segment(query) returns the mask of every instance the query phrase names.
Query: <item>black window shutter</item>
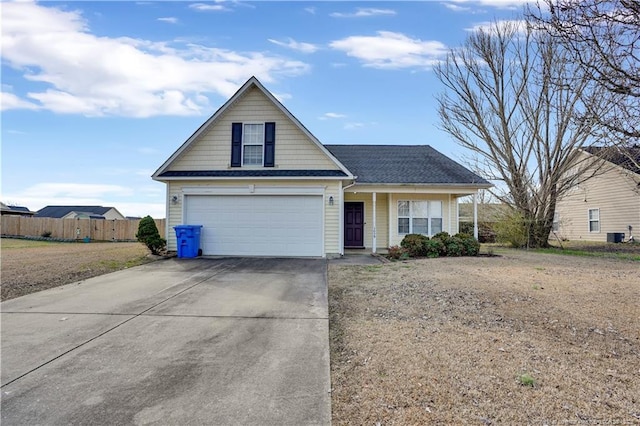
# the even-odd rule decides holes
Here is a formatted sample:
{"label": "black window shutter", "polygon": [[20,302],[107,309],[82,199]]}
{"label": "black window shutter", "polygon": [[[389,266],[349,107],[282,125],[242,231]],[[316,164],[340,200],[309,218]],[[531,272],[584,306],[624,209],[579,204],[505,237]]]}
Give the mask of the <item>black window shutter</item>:
{"label": "black window shutter", "polygon": [[231,161],[231,167],[241,167],[242,140],[242,123],[232,123],[232,128]]}
{"label": "black window shutter", "polygon": [[274,167],[275,163],[275,122],[266,122],[265,124],[264,159],[264,167]]}

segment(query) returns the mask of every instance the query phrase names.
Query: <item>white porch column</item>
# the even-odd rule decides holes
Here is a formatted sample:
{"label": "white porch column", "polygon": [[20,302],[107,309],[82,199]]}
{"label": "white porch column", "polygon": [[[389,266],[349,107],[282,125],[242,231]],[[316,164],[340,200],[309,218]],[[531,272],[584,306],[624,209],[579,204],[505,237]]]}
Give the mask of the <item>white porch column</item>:
{"label": "white porch column", "polygon": [[372,194],[372,205],[373,203],[372,219],[373,223],[372,228],[372,253],[376,253],[377,242],[376,229],[376,194],[374,191]]}
{"label": "white porch column", "polygon": [[339,233],[338,237],[339,248],[338,246],[340,256],[344,256],[344,195],[344,191],[342,181],[339,181],[338,200],[337,199],[339,214],[338,212],[339,218]]}
{"label": "white porch column", "polygon": [[478,222],[477,207],[477,196],[478,194],[477,189],[476,191],[473,195],[473,213],[474,233],[474,237],[477,241],[478,237],[478,225],[477,220]]}

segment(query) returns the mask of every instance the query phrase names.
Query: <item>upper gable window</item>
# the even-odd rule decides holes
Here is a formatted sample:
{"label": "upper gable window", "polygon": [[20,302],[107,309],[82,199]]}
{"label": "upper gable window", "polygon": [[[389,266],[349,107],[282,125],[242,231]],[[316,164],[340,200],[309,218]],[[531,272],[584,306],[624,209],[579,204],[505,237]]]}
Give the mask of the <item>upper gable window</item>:
{"label": "upper gable window", "polygon": [[254,167],[258,166],[269,167],[275,167],[275,152],[276,122],[267,122],[263,123],[232,123],[231,158],[230,167],[241,167],[245,166]]}
{"label": "upper gable window", "polygon": [[263,166],[264,134],[264,124],[244,124],[243,138],[242,142],[243,150],[242,159],[243,157],[243,165],[256,166]]}

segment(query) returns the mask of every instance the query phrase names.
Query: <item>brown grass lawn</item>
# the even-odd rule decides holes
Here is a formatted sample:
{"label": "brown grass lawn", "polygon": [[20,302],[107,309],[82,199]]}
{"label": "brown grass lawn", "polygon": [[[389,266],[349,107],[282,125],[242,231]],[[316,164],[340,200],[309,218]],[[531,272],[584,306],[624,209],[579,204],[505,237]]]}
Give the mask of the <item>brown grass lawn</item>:
{"label": "brown grass lawn", "polygon": [[2,238],[0,243],[1,263],[1,301],[50,288],[74,282],[122,269],[146,263],[152,260],[148,256],[149,250],[141,243],[65,243]]}
{"label": "brown grass lawn", "polygon": [[329,272],[330,331],[333,421],[335,425],[495,424],[640,424],[640,262],[600,258],[505,251],[501,257],[425,259],[371,266],[331,265]]}

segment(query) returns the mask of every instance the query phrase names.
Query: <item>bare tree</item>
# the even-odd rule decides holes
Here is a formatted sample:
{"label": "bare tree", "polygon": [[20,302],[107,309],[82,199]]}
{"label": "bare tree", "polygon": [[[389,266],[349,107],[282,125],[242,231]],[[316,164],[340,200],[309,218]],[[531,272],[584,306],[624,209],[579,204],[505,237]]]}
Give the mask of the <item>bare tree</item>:
{"label": "bare tree", "polygon": [[601,86],[606,89],[598,103],[598,111],[588,110],[587,114],[594,120],[598,120],[600,132],[598,138],[600,144],[613,145],[637,167],[640,167],[634,155],[634,145],[640,142],[640,2],[636,0],[542,0],[537,5],[527,9],[528,20],[539,29],[544,31],[563,45],[576,65],[576,71],[591,79],[592,83]]}
{"label": "bare tree", "polygon": [[[594,126],[592,121],[575,119],[585,113],[585,103],[598,98],[600,89],[592,86],[587,78],[576,78],[571,60],[567,53],[553,38],[526,25],[496,23],[489,28],[470,33],[463,47],[451,51],[444,62],[435,68],[435,73],[446,89],[439,97],[440,126],[454,138],[458,144],[472,152],[470,162],[486,178],[499,182],[494,192],[496,197],[513,208],[525,221],[529,247],[547,247],[558,198],[575,186],[596,174],[599,166],[578,151],[592,141]],[[595,110],[597,103],[593,102],[588,105]]]}

